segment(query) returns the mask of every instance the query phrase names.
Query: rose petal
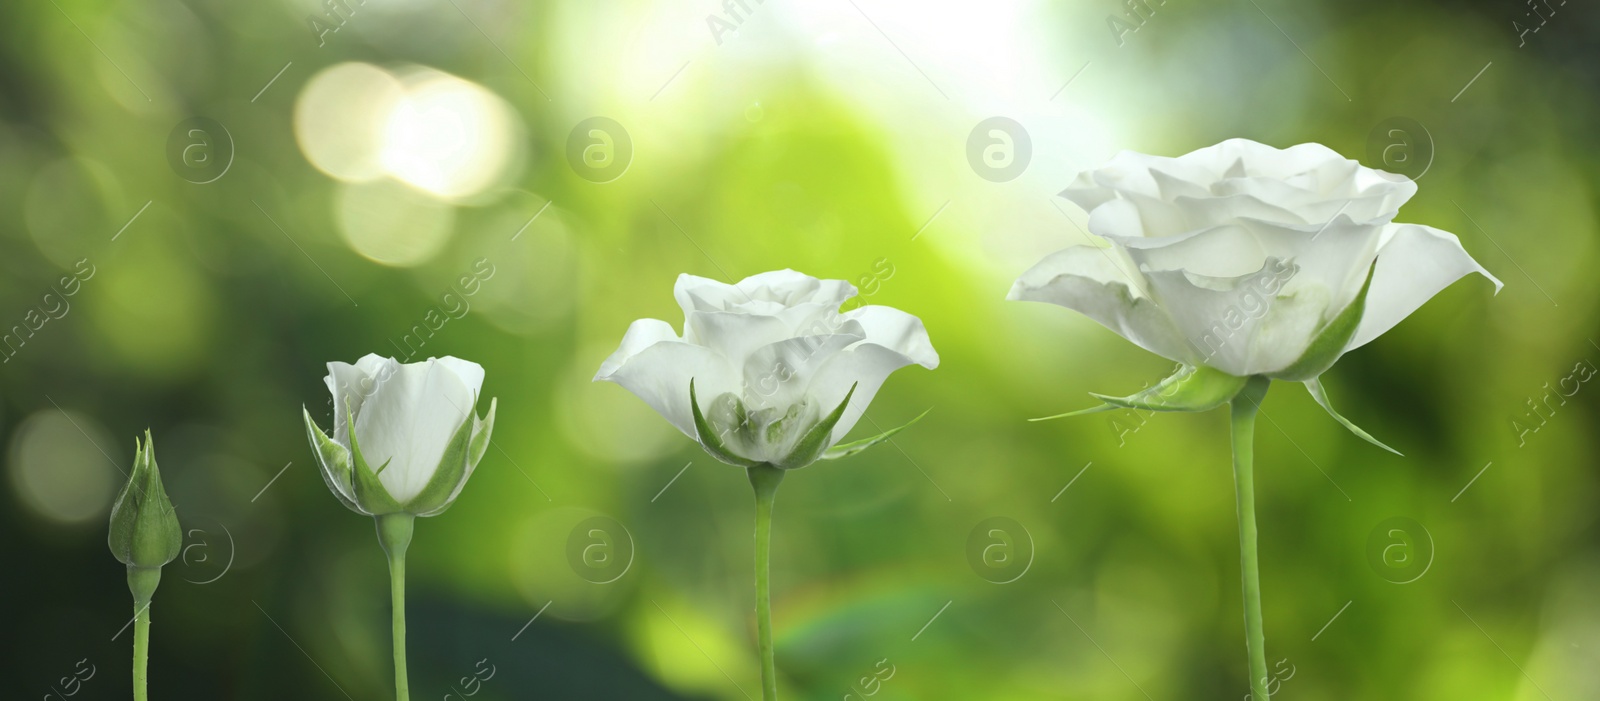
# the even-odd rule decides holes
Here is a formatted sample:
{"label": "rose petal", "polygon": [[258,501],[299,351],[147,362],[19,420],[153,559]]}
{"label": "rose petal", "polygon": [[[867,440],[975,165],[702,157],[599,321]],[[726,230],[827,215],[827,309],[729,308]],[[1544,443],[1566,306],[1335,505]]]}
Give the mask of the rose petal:
{"label": "rose petal", "polygon": [[1077,204],[1086,211],[1090,211],[1121,194],[1135,193],[1158,199],[1161,193],[1160,188],[1149,172],[1152,165],[1159,163],[1156,157],[1130,151],[1121,151],[1102,167],[1080,173],[1066,189],[1059,195]]}
{"label": "rose petal", "polygon": [[[781,413],[791,405],[804,399],[809,392],[814,378],[835,356],[865,339],[859,323],[850,320],[845,329],[848,333],[794,338],[771,344],[758,350],[743,367],[742,399],[751,411],[767,408],[776,408]],[[824,414],[832,410],[832,404],[820,410]]]}
{"label": "rose petal", "polygon": [[399,365],[398,361],[373,354],[368,354],[357,361],[355,365],[334,361],[327,364],[329,372],[324,381],[334,399],[334,432],[331,438],[342,446],[349,448],[348,417],[359,412],[363,403],[376,389],[377,384],[394,372]]}
{"label": "rose petal", "polygon": [[685,340],[708,347],[718,352],[736,369],[742,367],[748,358],[759,348],[792,337],[789,325],[776,316],[729,312],[696,311],[688,315],[685,328]]}
{"label": "rose petal", "polygon": [[679,276],[674,293],[686,316],[696,311],[740,311],[775,314],[785,308],[806,303],[816,303],[835,308],[857,293],[855,288],[843,280],[820,280],[796,271],[786,269],[753,275],[732,285],[718,281],[685,274]]}
{"label": "rose petal", "polygon": [[475,395],[453,370],[433,358],[424,362],[399,365],[396,372],[379,384],[356,416],[356,429],[361,451],[371,469],[376,470],[388,463],[379,476],[385,488],[396,501],[403,503],[421,491],[437,469],[448,443],[472,411]]}
{"label": "rose petal", "polygon": [[614,369],[595,379],[610,381],[620,385],[643,400],[687,436],[697,438],[689,402],[689,386],[691,378],[695,381],[696,393],[704,403],[727,392],[739,392],[740,379],[726,358],[712,349],[672,339],[660,341],[633,354]]}
{"label": "rose petal", "polygon": [[1471,273],[1481,274],[1494,283],[1496,294],[1504,284],[1480,265],[1466,252],[1455,235],[1432,227],[1410,224],[1390,224],[1385,228],[1364,316],[1346,352],[1366,344],[1393,327],[1450,284]]}
{"label": "rose petal", "polygon": [[915,362],[910,358],[886,347],[866,342],[835,354],[813,377],[806,391],[817,402],[824,412],[830,412],[842,401],[854,384],[855,390],[845,411],[831,433],[830,447],[844,438],[860,419],[888,376],[897,370]]}
{"label": "rose petal", "polygon": [[[1316,327],[1317,313],[1304,308],[1326,306],[1326,294],[1319,300],[1278,297],[1273,291],[1294,273],[1294,267],[1278,259],[1269,259],[1261,269],[1248,275],[1228,278],[1205,276],[1182,270],[1147,271],[1152,297],[1169,316],[1183,337],[1192,362],[1214,368],[1235,376],[1246,376],[1278,369],[1264,366],[1264,362],[1289,364],[1304,349]],[[1271,350],[1284,353],[1287,359],[1261,357],[1265,345],[1259,341],[1264,336],[1274,337],[1277,346]],[[1279,325],[1288,324],[1296,326],[1295,333],[1262,333],[1263,326],[1269,318]],[[1274,313],[1275,308],[1285,304],[1293,305],[1293,311]],[[1299,349],[1290,348],[1291,339],[1298,339]]]}
{"label": "rose petal", "polygon": [[917,317],[898,309],[879,305],[867,305],[843,314],[845,318],[858,322],[865,331],[866,338],[864,342],[881,346],[894,351],[929,369],[936,369],[939,363],[939,356],[933,347],[923,322]]}
{"label": "rose petal", "polygon": [[1327,289],[1329,302],[1340,309],[1355,297],[1375,256],[1383,229],[1381,225],[1356,222],[1342,215],[1321,226],[1286,224],[1240,216],[1232,222],[1180,236],[1157,239],[1137,238],[1133,239],[1111,238],[1141,270],[1183,270],[1202,276],[1222,278],[1242,277],[1262,269],[1270,259],[1290,260],[1298,269],[1295,280],[1301,285],[1312,283]]}
{"label": "rose petal", "polygon": [[627,330],[619,348],[602,363],[592,381],[608,381],[612,379],[612,375],[631,358],[651,346],[663,341],[676,341],[680,340],[675,330],[666,322],[654,319],[640,319],[633,322]]}
{"label": "rose petal", "polygon": [[449,370],[455,373],[457,377],[475,398],[480,393],[485,376],[485,371],[479,364],[450,356],[444,356],[435,360]]}
{"label": "rose petal", "polygon": [[1076,310],[1143,348],[1177,362],[1191,362],[1195,354],[1169,316],[1149,296],[1143,276],[1131,267],[1118,251],[1087,246],[1077,246],[1051,254],[1027,271],[1016,281],[1007,298],[1013,300],[1046,302]]}
{"label": "rose petal", "polygon": [[855,288],[844,280],[821,280],[789,269],[761,273],[746,278],[735,286],[757,299],[778,302],[788,307],[809,303],[816,303],[837,309],[839,305],[856,294]]}
{"label": "rose petal", "polygon": [[1087,225],[1089,232],[1102,237],[1121,237],[1125,238],[1160,237],[1184,233],[1192,229],[1189,219],[1171,203],[1138,194],[1122,195],[1095,208],[1090,214]]}

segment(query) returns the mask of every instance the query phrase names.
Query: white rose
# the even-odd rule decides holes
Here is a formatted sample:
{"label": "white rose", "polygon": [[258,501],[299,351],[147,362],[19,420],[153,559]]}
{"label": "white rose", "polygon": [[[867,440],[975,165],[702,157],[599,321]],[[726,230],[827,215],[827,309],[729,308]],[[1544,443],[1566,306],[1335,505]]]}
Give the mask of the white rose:
{"label": "white rose", "polygon": [[[891,372],[914,363],[935,369],[939,359],[919,318],[885,306],[865,306],[840,314],[839,305],[856,294],[855,288],[843,280],[820,280],[788,269],[751,276],[734,285],[685,274],[679,276],[673,292],[686,317],[681,337],[667,322],[645,318],[631,324],[618,350],[603,362],[593,380],[615,382],[641,398],[685,434],[700,441],[713,456],[746,467],[764,464],[790,469],[810,464],[851,430]],[[691,403],[691,382],[710,435],[701,435]]]}
{"label": "white rose", "polygon": [[354,364],[328,362],[329,375],[324,379],[334,402],[334,436],[330,439],[304,411],[308,435],[327,485],[346,507],[369,516],[400,512],[428,517],[444,511],[455,499],[487,449],[497,403],[492,399],[487,415],[479,420],[474,411],[485,373],[481,365],[449,356],[406,365],[371,353]]}
{"label": "white rose", "polygon": [[1008,299],[1055,303],[1081,312],[1142,347],[1174,361],[1242,377],[1257,375],[1303,381],[1316,378],[1344,353],[1379,337],[1455,280],[1475,271],[1502,285],[1465,252],[1453,234],[1422,225],[1391,223],[1399,208],[1417,189],[1412,181],[1359,165],[1316,143],[1281,150],[1245,139],[1234,139],[1172,159],[1123,151],[1102,168],[1081,174],[1061,195],[1089,211],[1089,231],[1111,242],[1112,247],[1076,246],[1050,255],[1017,279]]}

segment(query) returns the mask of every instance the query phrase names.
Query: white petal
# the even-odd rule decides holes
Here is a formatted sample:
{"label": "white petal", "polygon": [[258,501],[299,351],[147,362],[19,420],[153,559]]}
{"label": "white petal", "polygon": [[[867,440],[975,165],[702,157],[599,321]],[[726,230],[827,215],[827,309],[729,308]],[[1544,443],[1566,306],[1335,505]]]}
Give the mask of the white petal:
{"label": "white petal", "polygon": [[1121,151],[1103,166],[1078,174],[1069,186],[1058,194],[1089,212],[1118,196],[1137,193],[1151,198],[1160,199],[1161,188],[1150,173],[1152,166],[1161,162],[1161,158],[1131,151]]}
{"label": "white petal", "polygon": [[692,378],[703,411],[720,394],[739,391],[739,376],[723,356],[711,349],[675,340],[665,340],[653,344],[633,355],[606,376],[597,378],[617,383],[643,400],[687,436],[697,438],[689,402],[689,385]]}
{"label": "white petal", "polygon": [[[846,409],[832,432],[830,447],[844,438],[860,419],[888,376],[896,370],[914,363],[912,359],[888,348],[874,344],[862,344],[836,354],[815,375],[806,391],[818,404],[824,416],[836,408],[854,383],[856,388]],[[873,433],[882,431],[874,427]]]}
{"label": "white petal", "polygon": [[[1146,271],[1154,298],[1170,316],[1192,354],[1190,359],[1174,359],[1202,364],[1236,376],[1246,376],[1281,368],[1264,368],[1259,365],[1258,339],[1264,320],[1271,316],[1271,307],[1281,303],[1272,292],[1281,281],[1292,274],[1293,267],[1272,258],[1258,271],[1248,275],[1229,278],[1211,277],[1180,270]],[[1299,311],[1287,318],[1297,320],[1306,328],[1300,350],[1315,328],[1316,315]],[[1320,310],[1326,304],[1325,297],[1316,307]]]}
{"label": "white petal", "polygon": [[[792,338],[765,346],[755,352],[743,366],[742,398],[750,411],[766,408],[777,408],[781,414],[807,396],[814,378],[840,353],[851,346],[863,341],[865,335],[858,322],[847,321],[841,330],[845,333]],[[842,396],[832,398],[832,403],[820,409],[824,416],[841,400]]]}
{"label": "white petal", "polygon": [[789,269],[761,273],[745,278],[734,286],[756,300],[773,301],[788,306],[810,303],[819,303],[836,309],[843,302],[856,294],[855,288],[844,280],[823,280]]}
{"label": "white petal", "polygon": [[1087,246],[1076,246],[1047,256],[1018,279],[1008,295],[1008,299],[1051,303],[1076,310],[1143,348],[1177,362],[1191,362],[1195,354],[1166,313],[1148,297],[1143,276],[1130,267],[1117,251]]}
{"label": "white petal", "polygon": [[1110,239],[1126,250],[1130,260],[1142,270],[1182,270],[1198,275],[1217,278],[1236,278],[1250,275],[1262,269],[1271,258],[1292,262],[1297,268],[1294,287],[1313,284],[1328,290],[1328,303],[1341,309],[1358,293],[1377,250],[1383,231],[1382,225],[1357,222],[1342,215],[1321,226],[1284,224],[1243,217],[1231,222],[1181,236],[1162,239]]}
{"label": "white petal", "polygon": [[932,345],[923,322],[917,317],[901,310],[881,305],[869,305],[844,313],[844,318],[859,322],[866,335],[865,343],[875,344],[897,352],[928,369],[935,369],[939,363],[939,357]]}
{"label": "white petal", "polygon": [[1209,185],[1217,179],[1218,173],[1201,168],[1195,168],[1174,159],[1167,159],[1150,167],[1150,175],[1158,186],[1161,200],[1170,201],[1180,197],[1203,197],[1210,194]]}
{"label": "white petal", "polygon": [[1314,232],[1310,226],[1286,226],[1246,219],[1179,238],[1168,246],[1132,248],[1150,243],[1148,239],[1132,239],[1128,253],[1151,282],[1152,292],[1199,355],[1200,363],[1238,375],[1275,372],[1289,366],[1302,355],[1318,331],[1355,299],[1375,258],[1381,227],[1352,222],[1343,216]]}
{"label": "white petal", "polygon": [[699,309],[718,310],[725,309],[733,294],[739,294],[732,286],[720,281],[683,273],[678,276],[674,286],[674,297],[686,316]]}
{"label": "white petal", "polygon": [[812,336],[839,333],[846,320],[838,311],[840,303],[831,301],[802,303],[779,310],[774,315],[784,323],[789,330],[789,336]]}
{"label": "white petal", "polygon": [[676,341],[680,340],[674,329],[666,322],[654,319],[640,319],[633,322],[627,330],[619,348],[603,362],[592,381],[609,381],[617,370],[621,368],[629,359],[651,346],[663,341]]}
{"label": "white petal", "polygon": [[424,362],[400,365],[397,372],[379,384],[356,419],[356,429],[361,451],[370,468],[375,470],[388,464],[379,477],[386,490],[398,501],[405,502],[421,491],[437,469],[450,440],[470,414],[475,397],[455,372],[435,359]]}
{"label": "white petal", "polygon": [[685,337],[693,339],[694,343],[714,350],[727,360],[736,370],[742,367],[757,349],[790,338],[792,334],[789,325],[780,317],[732,312],[710,312],[698,311],[689,315],[686,324]]}
{"label": "white petal", "polygon": [[[1212,196],[1248,195],[1287,211],[1295,212],[1298,222],[1321,223],[1343,214],[1357,221],[1392,220],[1401,205],[1415,193],[1416,185],[1409,180],[1388,178],[1351,160],[1326,163],[1310,171],[1283,179],[1256,177],[1221,180],[1212,186]],[[1273,219],[1288,222],[1296,221],[1288,219]]]}
{"label": "white petal", "polygon": [[348,417],[359,413],[363,402],[375,392],[378,384],[398,369],[398,361],[373,354],[368,354],[357,361],[355,365],[334,361],[327,364],[329,374],[325,378],[325,383],[334,399],[334,432],[331,438],[336,442],[348,448]]}
{"label": "white petal", "polygon": [[451,356],[446,356],[435,359],[431,358],[455,374],[462,383],[470,392],[473,397],[477,397],[480,393],[485,376],[485,372],[481,365],[474,362],[456,358]]}
{"label": "white petal", "polygon": [[1428,226],[1408,224],[1391,224],[1384,230],[1384,242],[1379,250],[1364,315],[1347,350],[1352,350],[1371,341],[1397,324],[1450,284],[1471,273],[1481,274],[1493,282],[1497,293],[1504,284],[1476,262],[1463,248],[1455,235]]}
{"label": "white petal", "polygon": [[1180,197],[1174,200],[1173,207],[1183,213],[1187,221],[1187,231],[1246,218],[1289,225],[1303,225],[1309,223],[1303,208],[1290,209],[1252,192],[1226,195],[1210,195],[1198,198]]}
{"label": "white petal", "polygon": [[[1207,169],[1222,176],[1277,179],[1281,180],[1306,172],[1326,163],[1347,161],[1343,156],[1325,146],[1315,143],[1302,143],[1283,150],[1248,139],[1235,138],[1179,156],[1176,160],[1186,164]],[[1236,164],[1241,164],[1243,172],[1239,174],[1228,173]]]}
{"label": "white petal", "polygon": [[716,280],[684,274],[679,277],[674,291],[675,297],[687,316],[696,311],[751,311],[774,314],[785,308],[810,302],[818,303],[835,308],[857,293],[855,288],[847,282],[840,280],[822,280],[788,269],[757,274],[730,285]]}
{"label": "white petal", "polygon": [[1127,255],[1130,262],[1139,270],[1184,271],[1209,277],[1231,278],[1249,274],[1260,269],[1269,255],[1267,244],[1238,221],[1217,224],[1176,236],[1153,238],[1110,236],[1106,237]]}
{"label": "white petal", "polygon": [[1137,194],[1120,196],[1097,207],[1090,213],[1087,224],[1088,232],[1104,237],[1120,237],[1129,238],[1169,236],[1186,232],[1193,228],[1188,217],[1169,202]]}
{"label": "white petal", "polygon": [[759,349],[745,369],[745,402],[752,410],[771,406],[781,411],[809,396],[823,415],[833,410],[854,382],[860,384],[833,434],[835,440],[843,437],[860,417],[888,374],[911,363],[934,369],[940,361],[919,318],[894,308],[872,305],[845,313],[840,334],[791,339]]}
{"label": "white petal", "polygon": [[[1350,294],[1348,299],[1306,270],[1295,267],[1280,275],[1257,278],[1257,294],[1246,293],[1240,308],[1245,314],[1261,318],[1252,336],[1240,340],[1248,346],[1244,367],[1256,373],[1271,373],[1287,368],[1302,357],[1316,335],[1334,317],[1345,308],[1354,295]],[[1281,284],[1281,289],[1276,295],[1268,296],[1263,288],[1270,284]],[[1357,293],[1364,277],[1357,282]],[[1261,305],[1256,302],[1258,298],[1265,301]]]}
{"label": "white petal", "polygon": [[773,270],[749,276],[738,282],[735,286],[747,291],[764,288],[786,288],[791,289],[808,288],[814,290],[820,281],[819,279],[791,269]]}

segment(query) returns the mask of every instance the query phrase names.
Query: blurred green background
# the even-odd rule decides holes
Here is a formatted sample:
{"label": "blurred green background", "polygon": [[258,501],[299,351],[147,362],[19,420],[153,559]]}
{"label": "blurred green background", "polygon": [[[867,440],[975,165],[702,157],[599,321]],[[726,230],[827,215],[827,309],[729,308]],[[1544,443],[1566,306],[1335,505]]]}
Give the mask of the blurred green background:
{"label": "blurred green background", "polygon": [[[1085,240],[1083,213],[1052,195],[1121,148],[1174,156],[1237,135],[1281,146],[1316,140],[1374,167],[1429,166],[1399,220],[1449,229],[1507,288],[1464,279],[1324,378],[1341,411],[1407,455],[1395,458],[1344,432],[1297,387],[1280,384],[1267,400],[1256,453],[1268,660],[1285,699],[1592,699],[1600,696],[1597,388],[1576,381],[1597,363],[1597,14],[1589,3],[1173,1],[1144,10],[1119,3],[643,2],[60,0],[0,7],[0,432],[5,443],[0,580],[8,697],[126,698],[132,600],[105,543],[107,513],[140,430],[152,428],[163,474],[188,536],[155,598],[150,667],[151,698],[374,699],[391,695],[386,574],[371,522],[340,507],[317,475],[298,412],[331,423],[323,363],[368,354],[466,357],[487,367],[485,393],[502,401],[493,448],[451,511],[419,523],[410,558],[410,683],[416,698],[740,699],[758,695],[749,486],[619,387],[589,381],[635,317],[682,321],[670,291],[679,272],[727,280],[783,267],[856,282],[869,303],[894,305],[924,318],[943,365],[896,373],[868,415],[885,428],[933,409],[892,446],[790,475],[778,501],[773,578],[781,692],[791,699],[1243,699],[1247,690],[1226,415],[1105,414],[1039,424],[1024,419],[1088,405],[1087,391],[1127,394],[1171,367],[1067,309],[1002,301],[1012,279],[1047,253]],[[1007,181],[968,159],[968,134],[989,116],[1010,117],[1027,132],[1026,167]],[[573,560],[597,522],[619,560],[608,570]],[[1014,567],[984,566],[991,519],[1000,517]],[[892,665],[880,687],[860,681]]]}

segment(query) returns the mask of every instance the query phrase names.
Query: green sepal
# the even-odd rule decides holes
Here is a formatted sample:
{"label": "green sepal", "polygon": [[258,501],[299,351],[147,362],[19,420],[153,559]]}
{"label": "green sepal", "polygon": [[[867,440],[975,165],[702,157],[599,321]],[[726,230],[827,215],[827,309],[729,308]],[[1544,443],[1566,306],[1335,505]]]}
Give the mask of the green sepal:
{"label": "green sepal", "polygon": [[[473,407],[446,447],[439,465],[421,492],[405,504],[405,511],[421,516],[432,516],[443,512],[451,505],[466,481],[476,463],[474,459],[474,446],[480,449],[475,453],[480,458],[487,441],[476,441],[478,437],[487,436],[487,432],[477,431],[478,421]],[[496,403],[492,399],[488,420],[492,422]]]}
{"label": "green sepal", "polygon": [[904,424],[875,436],[845,444],[837,445],[824,452],[820,459],[829,460],[835,460],[845,458],[864,451],[890,439],[896,434],[916,423],[930,412],[930,408]]}
{"label": "green sepal", "polygon": [[307,409],[303,405],[303,416],[309,441],[317,458],[319,470],[328,488],[344,506],[356,512],[366,514],[356,503],[352,483],[352,471],[350,451],[327,436],[313,420]]}
{"label": "green sepal", "polygon": [[1333,407],[1318,377],[1314,377],[1303,382],[1316,402],[1332,417],[1352,433],[1374,445],[1403,458],[1402,453],[1379,441],[1355,424],[1338,413]]}
{"label": "green sepal", "polygon": [[406,511],[395,501],[379,478],[379,474],[392,462],[392,457],[376,470],[372,470],[360,451],[355,428],[356,424],[352,413],[348,417],[350,448],[353,475],[352,486],[353,494],[361,512],[375,516]]}
{"label": "green sepal", "polygon": [[1369,269],[1364,284],[1355,299],[1341,312],[1318,332],[1300,358],[1283,370],[1267,375],[1273,379],[1293,381],[1304,381],[1313,380],[1328,370],[1342,356],[1356,332],[1364,314],[1365,304],[1375,269],[1375,263]]}
{"label": "green sepal", "polygon": [[470,464],[475,467],[481,461],[489,446],[497,409],[497,398],[491,398],[491,405],[485,417],[481,419],[475,418],[475,427],[470,446]]}
{"label": "green sepal", "polygon": [[846,396],[833,411],[810,429],[796,445],[789,455],[773,464],[781,469],[794,469],[804,467],[820,459],[831,444],[831,433],[842,416],[858,384],[854,382]]}
{"label": "green sepal", "polygon": [[136,439],[136,456],[128,481],[115,500],[109,519],[108,546],[118,560],[132,569],[149,569],[162,567],[177,557],[182,549],[182,531],[173,507],[165,491],[154,456],[153,438],[147,429],[142,444]]}
{"label": "green sepal", "polygon": [[1248,378],[1231,375],[1206,366],[1185,366],[1155,385],[1125,398],[1089,393],[1102,401],[1102,405],[1057,415],[1030,419],[1030,421],[1041,421],[1082,415],[1123,408],[1151,411],[1178,411],[1197,412],[1210,410],[1228,402],[1246,385]]}
{"label": "green sepal", "polygon": [[747,468],[753,467],[762,463],[746,459],[736,455],[727,450],[721,439],[706,421],[697,401],[694,379],[691,378],[689,390],[692,413],[698,439],[705,451],[714,458],[724,463]]}

